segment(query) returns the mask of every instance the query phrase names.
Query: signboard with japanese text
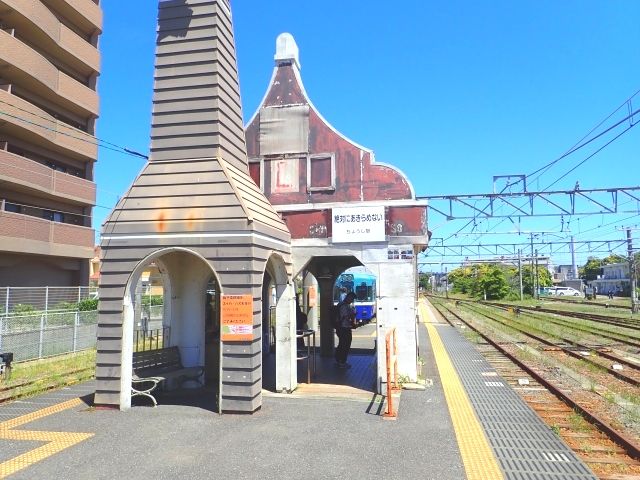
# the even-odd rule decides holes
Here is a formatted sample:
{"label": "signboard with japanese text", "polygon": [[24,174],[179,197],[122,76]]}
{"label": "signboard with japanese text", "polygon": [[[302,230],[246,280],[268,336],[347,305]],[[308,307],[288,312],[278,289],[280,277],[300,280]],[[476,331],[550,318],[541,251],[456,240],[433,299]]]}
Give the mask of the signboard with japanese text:
{"label": "signboard with japanese text", "polygon": [[221,341],[236,342],[253,341],[253,297],[249,294],[243,295],[221,295]]}
{"label": "signboard with japanese text", "polygon": [[384,206],[363,206],[359,207],[332,208],[332,243],[370,242],[385,241],[385,226],[386,222]]}

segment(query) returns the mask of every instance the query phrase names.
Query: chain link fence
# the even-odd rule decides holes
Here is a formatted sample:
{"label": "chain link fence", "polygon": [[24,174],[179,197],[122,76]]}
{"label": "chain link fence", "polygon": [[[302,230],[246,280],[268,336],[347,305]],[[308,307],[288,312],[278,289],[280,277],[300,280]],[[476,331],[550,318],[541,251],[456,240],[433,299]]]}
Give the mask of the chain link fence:
{"label": "chain link fence", "polygon": [[75,309],[78,303],[84,300],[93,298],[97,298],[98,287],[0,287],[0,314],[8,315],[12,313],[17,314],[39,311],[49,312],[50,311],[66,311]]}
{"label": "chain link fence", "polygon": [[96,346],[97,321],[98,315],[96,310],[79,311],[79,304],[85,300],[97,298],[97,287],[0,287],[0,352],[14,352],[14,361],[22,361],[42,358],[92,348]]}
{"label": "chain link fence", "polygon": [[[96,347],[98,314],[97,310],[80,311],[82,301],[97,299],[97,287],[44,287],[36,288],[14,287],[0,287],[0,352],[14,352],[14,361],[23,361],[37,359]],[[153,305],[149,302],[143,302],[135,309],[134,334],[144,338],[151,338],[156,331],[164,331],[164,305]]]}
{"label": "chain link fence", "polygon": [[0,316],[0,352],[14,352],[14,361],[22,361],[36,359],[93,348],[96,344],[97,322],[98,315],[97,311],[73,311],[68,312],[50,312],[46,315],[42,313],[27,315]]}

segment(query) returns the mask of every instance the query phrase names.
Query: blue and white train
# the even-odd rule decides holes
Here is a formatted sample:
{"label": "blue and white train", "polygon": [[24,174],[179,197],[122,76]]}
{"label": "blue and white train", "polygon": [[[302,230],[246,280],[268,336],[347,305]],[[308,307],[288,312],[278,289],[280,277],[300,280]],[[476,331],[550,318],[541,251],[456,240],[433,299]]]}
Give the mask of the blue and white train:
{"label": "blue and white train", "polygon": [[356,312],[356,321],[361,322],[369,322],[376,316],[376,276],[366,273],[355,273],[342,273],[338,278],[334,286],[334,304],[336,305],[340,300],[340,296],[343,287],[348,292],[355,292],[356,298],[352,304]]}

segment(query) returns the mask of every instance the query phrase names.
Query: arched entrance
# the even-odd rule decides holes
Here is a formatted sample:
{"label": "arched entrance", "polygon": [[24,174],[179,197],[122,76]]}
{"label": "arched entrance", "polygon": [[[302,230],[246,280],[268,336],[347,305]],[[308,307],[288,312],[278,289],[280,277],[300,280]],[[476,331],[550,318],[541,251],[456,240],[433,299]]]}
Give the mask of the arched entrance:
{"label": "arched entrance", "polygon": [[[207,260],[192,250],[176,247],[156,251],[139,262],[129,277],[123,300],[123,316],[120,391],[120,409],[127,409],[131,407],[132,358],[135,351],[142,349],[156,349],[178,347],[183,367],[205,366],[204,376],[200,383],[208,388],[202,389],[202,395],[210,395],[201,405],[217,411],[219,406],[220,352],[220,296],[222,292],[217,275]],[[141,277],[151,264],[156,265],[162,278],[162,313],[161,332],[151,332],[148,325],[140,321],[139,288]],[[142,324],[145,330],[142,342],[138,333]],[[148,342],[147,338],[156,334],[155,341]],[[193,384],[184,384],[185,388],[197,386]],[[164,385],[170,389],[175,385]]]}
{"label": "arched entrance", "polygon": [[289,278],[284,260],[280,255],[273,253],[268,259],[263,277],[262,294],[262,374],[263,388],[272,391],[292,391],[295,387],[295,376],[290,372],[295,371],[296,358],[295,339],[295,300],[293,288],[289,282]]}

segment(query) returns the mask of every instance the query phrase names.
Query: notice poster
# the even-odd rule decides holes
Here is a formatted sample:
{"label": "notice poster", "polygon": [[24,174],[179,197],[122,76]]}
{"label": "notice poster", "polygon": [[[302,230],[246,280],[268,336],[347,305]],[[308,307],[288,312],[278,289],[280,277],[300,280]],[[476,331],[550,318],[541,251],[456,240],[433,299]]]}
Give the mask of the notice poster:
{"label": "notice poster", "polygon": [[241,342],[253,340],[253,297],[249,294],[243,295],[221,295],[221,340],[229,342]]}

